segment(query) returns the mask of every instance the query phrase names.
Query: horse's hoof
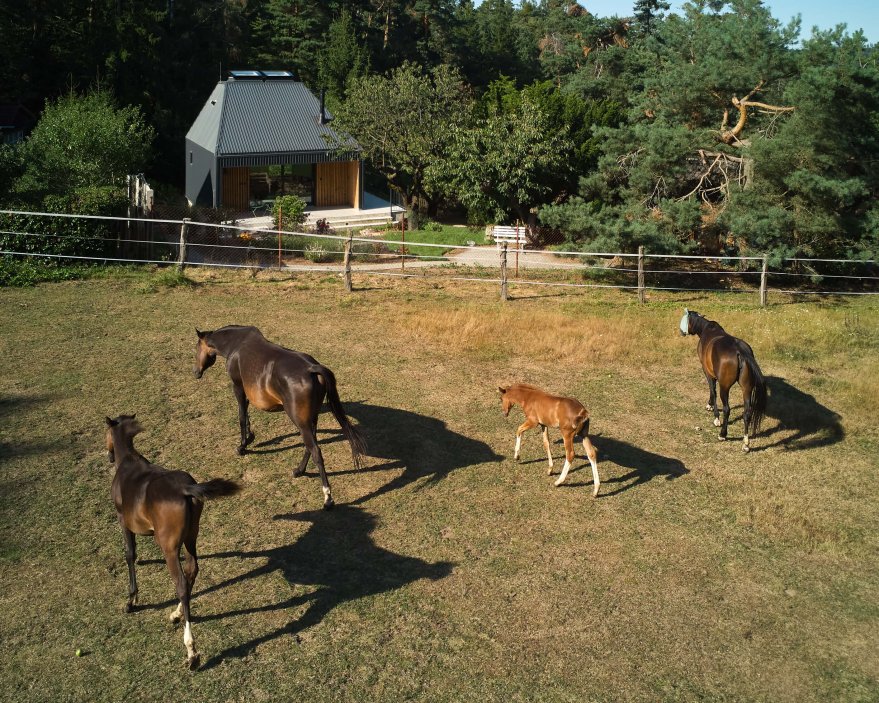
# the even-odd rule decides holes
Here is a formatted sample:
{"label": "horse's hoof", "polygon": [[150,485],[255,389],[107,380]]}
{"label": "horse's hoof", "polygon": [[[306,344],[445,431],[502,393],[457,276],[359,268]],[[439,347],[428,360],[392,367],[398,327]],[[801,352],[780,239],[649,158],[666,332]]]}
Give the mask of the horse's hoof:
{"label": "horse's hoof", "polygon": [[747,445],[743,445],[742,447],[742,451],[746,453],[750,452],[750,447]]}
{"label": "horse's hoof", "polygon": [[237,447],[236,451],[239,456],[241,456],[245,455],[246,451],[246,447],[244,446],[240,446],[238,447]]}
{"label": "horse's hoof", "polygon": [[187,658],[185,664],[188,669],[192,671],[196,670],[200,664],[200,654],[197,653],[192,656]]}
{"label": "horse's hoof", "polygon": [[719,427],[722,425],[722,421],[717,418],[715,418],[713,422],[713,423],[715,427]]}
{"label": "horse's hoof", "polygon": [[246,444],[248,444],[252,443],[255,439],[255,435],[253,432],[249,432],[246,439]]}
{"label": "horse's hoof", "polygon": [[327,511],[332,510],[335,505],[334,501],[331,499],[327,501],[323,504],[323,509]]}
{"label": "horse's hoof", "polygon": [[304,476],[305,474],[305,470],[300,471],[296,470],[295,469],[292,473],[293,478],[298,478]]}
{"label": "horse's hoof", "polygon": [[134,611],[135,610],[135,606],[132,602],[128,602],[123,605],[122,609],[123,613],[130,613]]}
{"label": "horse's hoof", "polygon": [[728,438],[724,435],[719,435],[718,437],[719,441],[726,441],[727,439]]}
{"label": "horse's hoof", "polygon": [[708,411],[713,411],[714,407],[710,404],[706,404],[705,410]]}

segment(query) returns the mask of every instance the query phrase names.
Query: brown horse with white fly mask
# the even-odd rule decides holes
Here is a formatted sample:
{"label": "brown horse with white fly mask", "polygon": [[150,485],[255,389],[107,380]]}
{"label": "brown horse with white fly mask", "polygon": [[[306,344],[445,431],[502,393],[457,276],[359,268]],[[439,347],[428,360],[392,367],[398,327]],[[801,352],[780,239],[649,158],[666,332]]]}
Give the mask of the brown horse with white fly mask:
{"label": "brown horse with white fly mask", "polygon": [[548,474],[552,475],[553,461],[548,435],[548,427],[559,427],[563,437],[566,455],[566,460],[560,476],[555,482],[556,487],[565,481],[575,456],[574,449],[574,437],[581,438],[591,466],[594,481],[593,498],[599,494],[600,480],[597,468],[597,451],[588,437],[589,415],[583,404],[573,398],[551,395],[530,384],[518,383],[505,388],[499,386],[504,415],[508,416],[513,405],[520,405],[525,415],[525,422],[517,428],[514,458],[518,461],[521,443],[521,437],[524,432],[539,425],[542,429],[544,446],[547,452],[549,464]]}
{"label": "brown horse with white fly mask", "polygon": [[[750,437],[756,434],[767,407],[767,388],[765,379],[757,362],[752,349],[746,342],[727,333],[717,322],[709,320],[700,314],[686,309],[680,323],[681,336],[698,335],[697,351],[709,388],[709,397],[706,409],[714,412],[714,426],[720,427],[719,440],[726,440],[730,410],[729,403],[729,390],[737,381],[742,388],[744,404],[743,420],[744,426],[743,451],[750,452]],[[718,382],[720,386],[720,398],[723,408],[723,421],[719,419],[717,404],[717,386]]]}
{"label": "brown horse with white fly mask", "polygon": [[240,442],[237,451],[242,456],[255,437],[250,426],[248,408],[251,404],[261,410],[272,412],[284,411],[299,430],[306,449],[304,456],[293,473],[294,477],[303,476],[310,456],[315,461],[322,484],[325,510],[334,506],[321,452],[316,436],[318,416],[325,398],[351,447],[355,469],[361,467],[367,445],[359,431],[347,418],[339,397],[334,374],[310,355],[288,349],[268,341],[256,327],[231,325],[212,331],[197,331],[195,377],[201,378],[205,370],[214,364],[217,355],[225,357],[227,371],[231,379],[239,410]]}
{"label": "brown horse with white fly mask", "polygon": [[[135,535],[153,535],[161,550],[176,588],[179,604],[170,616],[172,622],[184,621],[184,641],[187,651],[186,665],[191,669],[198,667],[199,659],[191,633],[190,600],[198,569],[196,544],[204,501],[237,493],[241,489],[237,483],[223,479],[213,479],[205,483],[197,483],[191,475],[182,471],[171,471],[149,462],[134,447],[132,438],[143,430],[133,415],[122,415],[114,419],[106,418],[106,444],[109,459],[116,467],[111,493],[125,541],[125,553],[129,576],[129,596],[124,611],[131,612],[137,602],[138,589],[135,571],[136,550]],[[186,561],[181,570],[180,547],[185,547]]]}

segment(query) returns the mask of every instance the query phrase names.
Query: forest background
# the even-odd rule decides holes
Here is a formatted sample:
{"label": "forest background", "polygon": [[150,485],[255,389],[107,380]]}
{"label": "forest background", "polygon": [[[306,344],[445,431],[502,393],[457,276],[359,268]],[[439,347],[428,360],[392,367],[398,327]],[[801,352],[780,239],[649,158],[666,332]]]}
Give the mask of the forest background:
{"label": "forest background", "polygon": [[453,209],[473,223],[524,221],[560,232],[567,246],[583,250],[634,251],[641,244],[655,252],[768,253],[773,257],[816,256],[875,259],[879,245],[879,73],[876,48],[862,32],[839,27],[803,35],[798,19],[783,24],[759,0],[697,0],[672,13],[664,0],[636,0],[628,17],[599,17],[578,3],[447,0],[345,0],[322,2],[287,0],[150,0],[43,0],[29,3],[5,3],[0,10],[0,103],[25,105],[37,124],[25,142],[0,146],[0,206],[93,214],[113,212],[124,200],[124,175],[144,171],[164,198],[182,200],[183,138],[215,83],[235,68],[289,69],[315,92],[326,89],[335,128],[358,139],[367,158],[369,183],[399,190],[411,211],[432,217]]}

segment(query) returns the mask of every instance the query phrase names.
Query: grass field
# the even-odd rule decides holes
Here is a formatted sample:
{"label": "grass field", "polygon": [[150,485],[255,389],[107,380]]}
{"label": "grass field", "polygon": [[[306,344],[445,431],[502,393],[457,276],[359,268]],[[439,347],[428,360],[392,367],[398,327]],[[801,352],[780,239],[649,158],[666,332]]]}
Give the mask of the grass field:
{"label": "grass field", "polygon": [[[457,247],[464,246],[471,242],[478,244],[486,244],[484,228],[459,227],[451,225],[440,225],[436,223],[429,223],[427,227],[417,230],[407,230],[403,235],[407,244],[422,243],[444,245],[444,247],[424,247],[420,246],[412,247],[409,253],[421,256],[440,256]],[[384,238],[389,241],[401,241],[401,232],[397,230],[389,230]],[[388,245],[391,251],[399,251],[400,245]]]}
{"label": "grass field", "polygon": [[[653,295],[645,307],[625,293],[510,289],[514,299],[503,305],[492,288],[455,281],[356,278],[357,292],[346,296],[338,276],[307,275],[279,278],[196,271],[197,285],[168,287],[141,274],[0,290],[0,652],[0,688],[4,701],[35,701],[864,701],[879,701],[879,504],[876,487],[879,446],[879,302],[867,300],[794,301],[777,298],[764,310],[737,296]],[[185,671],[182,632],[168,621],[175,591],[152,538],[138,539],[140,608],[123,615],[128,583],[122,541],[109,495],[112,472],[103,447],[103,417],[133,411],[145,427],[137,448],[153,461],[197,476],[235,478],[245,485],[241,495],[206,504],[199,541],[201,565],[193,602],[193,633],[203,661],[200,672]],[[322,414],[320,438],[338,508],[324,513],[317,477],[290,478],[303,446],[284,415],[252,412],[256,451],[237,457],[237,410],[222,363],[193,379],[194,329],[254,323],[272,340],[312,354],[335,371],[345,409],[368,437],[371,457],[356,473],[332,416]],[[734,389],[729,443],[717,442],[693,338],[680,339],[676,327],[686,304],[750,341],[770,384],[769,414],[749,456],[741,453],[741,393]],[[502,417],[496,386],[521,379],[580,398],[590,410],[603,485],[593,501],[589,465],[579,457],[565,487],[553,488],[538,432],[525,436],[521,464],[511,460],[518,414]]]}

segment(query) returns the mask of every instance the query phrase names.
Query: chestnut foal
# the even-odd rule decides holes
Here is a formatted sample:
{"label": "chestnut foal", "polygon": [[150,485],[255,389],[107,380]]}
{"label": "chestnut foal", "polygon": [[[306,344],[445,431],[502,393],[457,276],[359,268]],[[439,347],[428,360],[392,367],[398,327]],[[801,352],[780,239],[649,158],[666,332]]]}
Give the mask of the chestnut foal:
{"label": "chestnut foal", "polygon": [[[172,622],[184,621],[184,641],[187,651],[186,665],[191,669],[196,669],[200,660],[192,637],[190,619],[190,598],[198,570],[196,544],[203,501],[237,493],[241,488],[236,482],[216,478],[200,485],[186,472],[169,470],[149,462],[133,447],[133,437],[143,429],[133,416],[121,415],[114,419],[106,418],[106,443],[109,459],[116,467],[111,492],[125,540],[126,561],[129,573],[129,597],[123,611],[131,613],[137,601],[138,590],[135,572],[136,547],[134,535],[153,535],[162,551],[176,588],[179,604],[170,616]],[[182,570],[180,563],[181,544],[186,548],[186,560]]]}
{"label": "chestnut foal", "polygon": [[542,428],[544,445],[547,452],[549,464],[548,474],[552,474],[553,462],[548,435],[548,427],[559,427],[563,437],[566,455],[566,460],[560,476],[555,482],[556,487],[565,481],[575,456],[574,449],[574,437],[582,438],[582,442],[592,468],[594,483],[593,498],[599,493],[600,482],[597,466],[597,452],[588,437],[589,413],[578,400],[566,397],[551,395],[530,384],[518,383],[505,388],[500,386],[504,416],[508,416],[512,406],[517,404],[521,406],[525,415],[525,422],[517,428],[514,458],[518,460],[521,443],[521,437],[524,432],[538,425]]}

